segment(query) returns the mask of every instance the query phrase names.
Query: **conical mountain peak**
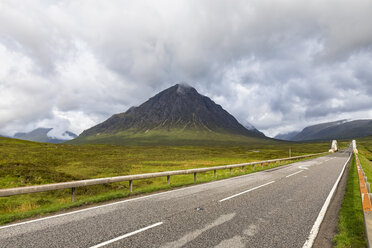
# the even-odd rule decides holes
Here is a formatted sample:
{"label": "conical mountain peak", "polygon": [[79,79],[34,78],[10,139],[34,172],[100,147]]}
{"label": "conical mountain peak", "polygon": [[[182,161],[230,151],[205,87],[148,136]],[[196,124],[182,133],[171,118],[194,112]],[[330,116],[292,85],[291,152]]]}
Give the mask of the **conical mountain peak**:
{"label": "conical mountain peak", "polygon": [[196,89],[191,86],[185,82],[181,82],[181,83],[174,85],[177,86],[177,93],[181,94],[192,93],[197,93]]}
{"label": "conical mountain peak", "polygon": [[126,112],[114,115],[104,122],[83,132],[81,137],[102,135],[100,134],[112,135],[118,133],[131,133],[133,134],[164,131],[170,134],[174,131],[180,132],[185,131],[201,131],[213,133],[229,133],[255,137],[262,136],[245,128],[229,113],[209,98],[198,93],[196,89],[183,82],[175,85],[157,94],[139,106],[130,108]]}

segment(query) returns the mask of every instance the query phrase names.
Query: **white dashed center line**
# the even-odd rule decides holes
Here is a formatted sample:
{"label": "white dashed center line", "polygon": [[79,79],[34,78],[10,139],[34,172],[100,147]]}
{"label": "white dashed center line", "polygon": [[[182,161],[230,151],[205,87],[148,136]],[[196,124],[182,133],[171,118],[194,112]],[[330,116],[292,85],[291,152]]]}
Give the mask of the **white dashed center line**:
{"label": "white dashed center line", "polygon": [[136,234],[147,230],[163,224],[163,222],[159,222],[141,229],[135,231],[130,233],[128,233],[118,237],[104,242],[91,247],[89,248],[98,248],[109,244],[117,241],[131,236]]}
{"label": "white dashed center line", "polygon": [[249,192],[257,189],[268,185],[273,183],[276,181],[272,181],[270,182],[269,182],[265,184],[255,187],[245,191],[239,193],[223,199],[221,200],[218,201],[221,202],[222,202],[238,196]]}
{"label": "white dashed center line", "polygon": [[299,173],[304,171],[305,170],[301,170],[299,171],[298,171],[289,175],[286,176],[286,178],[293,176]]}

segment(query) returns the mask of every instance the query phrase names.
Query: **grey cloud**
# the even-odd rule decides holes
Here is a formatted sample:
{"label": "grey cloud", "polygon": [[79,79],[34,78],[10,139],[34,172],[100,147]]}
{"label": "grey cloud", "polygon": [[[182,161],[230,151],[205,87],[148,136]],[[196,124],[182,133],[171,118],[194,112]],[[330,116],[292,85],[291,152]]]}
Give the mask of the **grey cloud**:
{"label": "grey cloud", "polygon": [[368,116],[372,89],[372,17],[369,12],[372,4],[365,0],[347,1],[299,1],[291,0],[181,1],[51,1],[16,2],[10,1],[0,1],[0,61],[6,66],[0,70],[0,133],[7,134],[24,129],[30,129],[42,124],[56,126],[60,129],[68,128],[77,133],[101,121],[115,113],[124,111],[132,105],[138,105],[157,92],[179,81],[186,81],[195,86],[200,92],[209,96],[233,114],[242,122],[249,122],[270,135],[301,128],[308,123],[333,120],[349,114],[351,118]]}

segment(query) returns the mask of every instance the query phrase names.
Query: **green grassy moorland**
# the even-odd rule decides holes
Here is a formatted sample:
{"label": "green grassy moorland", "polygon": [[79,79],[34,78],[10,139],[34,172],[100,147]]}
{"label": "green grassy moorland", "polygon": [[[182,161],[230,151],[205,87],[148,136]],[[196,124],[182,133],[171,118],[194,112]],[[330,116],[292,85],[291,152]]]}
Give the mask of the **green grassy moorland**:
{"label": "green grassy moorland", "polygon": [[149,146],[154,145],[163,145],[167,146],[172,145],[183,146],[187,145],[210,146],[223,145],[221,146],[232,145],[239,145],[237,146],[256,144],[273,144],[274,140],[267,138],[258,138],[229,133],[223,130],[217,130],[217,132],[212,131],[208,131],[204,129],[196,128],[182,129],[178,128],[166,129],[155,129],[143,132],[143,131],[130,130],[119,132],[114,134],[104,133],[77,138],[68,142],[70,144],[105,144],[128,145],[134,146],[143,145]]}
{"label": "green grassy moorland", "polygon": [[[291,146],[293,156],[327,151],[330,147],[330,142],[301,144],[268,140],[252,139],[248,142],[212,142],[208,145],[150,146],[81,145],[55,144],[38,143],[0,137],[0,188],[7,188],[95,178],[173,170],[205,167],[277,158],[288,157],[288,150]],[[171,177],[171,186],[166,185],[166,178],[160,178],[134,181],[134,191],[129,195],[128,182],[117,183],[77,188],[75,202],[70,202],[70,190],[60,190],[7,197],[0,197],[0,224],[8,223],[17,219],[25,218],[92,203],[161,190],[166,190],[176,187],[194,183],[192,175],[180,175]],[[198,174],[198,182],[204,182],[214,180],[212,172]],[[230,177],[230,171],[217,171],[218,179]],[[242,175],[241,169],[233,169],[233,175]],[[246,168],[245,173],[251,173],[253,168]],[[256,171],[262,169],[258,167]]]}

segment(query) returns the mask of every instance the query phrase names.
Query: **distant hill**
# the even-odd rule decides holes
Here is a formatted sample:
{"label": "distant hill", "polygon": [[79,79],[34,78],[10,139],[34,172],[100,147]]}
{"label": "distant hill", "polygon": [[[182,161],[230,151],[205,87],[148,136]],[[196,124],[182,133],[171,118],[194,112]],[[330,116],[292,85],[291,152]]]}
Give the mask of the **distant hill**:
{"label": "distant hill", "polygon": [[292,131],[294,132],[290,132],[276,135],[274,138],[275,139],[281,140],[285,140],[289,141],[293,139],[293,137],[294,137],[301,132],[297,131]]}
{"label": "distant hill", "polygon": [[107,120],[85,131],[76,139],[68,143],[116,143],[114,144],[143,143],[149,144],[156,143],[194,143],[194,141],[210,141],[218,139],[229,139],[233,140],[239,136],[239,139],[256,138],[255,139],[266,137],[253,127],[254,130],[249,130],[242,125],[230,114],[219,105],[214,102],[209,98],[198,93],[193,87],[183,84],[177,84],[159,93],[144,103],[137,107],[132,107],[123,113],[113,115]]}
{"label": "distant hill", "polygon": [[372,120],[355,120],[351,121],[345,120],[338,121],[319,124],[311,126],[305,128],[299,133],[290,139],[293,141],[323,140],[340,139],[349,139],[363,137],[367,136],[372,135]]}
{"label": "distant hill", "polygon": [[77,138],[77,135],[71,132],[67,131],[65,131],[62,135],[62,137],[67,137],[64,139],[60,139],[53,137],[47,134],[54,128],[38,128],[30,132],[26,133],[27,132],[22,132],[16,133],[13,137],[17,139],[39,142],[52,143],[61,143],[73,138]]}

